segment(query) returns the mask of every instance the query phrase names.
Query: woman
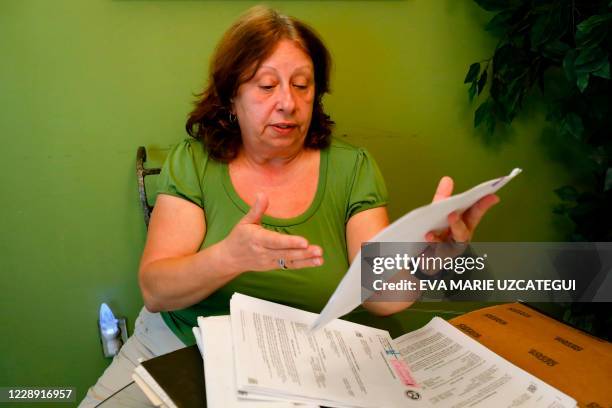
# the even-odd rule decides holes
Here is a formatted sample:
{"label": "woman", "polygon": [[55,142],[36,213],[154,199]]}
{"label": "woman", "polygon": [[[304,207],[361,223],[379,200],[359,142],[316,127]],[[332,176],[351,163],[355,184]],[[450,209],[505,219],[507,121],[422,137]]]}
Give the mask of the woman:
{"label": "woman", "polygon": [[[330,55],[314,31],[299,21],[266,8],[258,7],[249,11],[230,28],[219,44],[212,60],[208,87],[203,92],[187,122],[187,131],[193,138],[178,144],[170,153],[160,175],[159,193],[149,227],[147,241],[140,265],[139,280],[146,308],[140,314],[134,336],[124,346],[107,371],[89,393],[88,398],[102,397],[129,380],[130,364],[137,364],[136,358],[149,358],[195,342],[191,331],[199,315],[228,314],[231,293],[238,292],[316,312],[320,311],[359,250],[360,245],[389,224],[386,208],[387,194],[381,174],[368,152],[331,138],[332,120],[323,112],[322,97],[329,89]],[[498,199],[492,196],[484,199],[461,217],[450,215],[451,227],[449,231],[427,237],[431,241],[450,238],[467,242],[480,218]],[[410,303],[365,302],[364,307],[377,314],[389,314],[404,309]],[[439,186],[435,199],[445,198],[452,193],[452,180],[444,177]]]}

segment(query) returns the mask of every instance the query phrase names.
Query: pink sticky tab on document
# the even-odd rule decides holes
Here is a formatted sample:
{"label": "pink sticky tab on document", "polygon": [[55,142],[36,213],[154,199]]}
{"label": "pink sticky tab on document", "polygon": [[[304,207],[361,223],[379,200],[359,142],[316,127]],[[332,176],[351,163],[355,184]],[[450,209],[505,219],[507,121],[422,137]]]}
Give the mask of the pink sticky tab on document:
{"label": "pink sticky tab on document", "polygon": [[403,383],[408,386],[415,386],[416,382],[414,379],[406,362],[402,360],[396,359],[391,359],[390,363],[394,369],[395,372]]}

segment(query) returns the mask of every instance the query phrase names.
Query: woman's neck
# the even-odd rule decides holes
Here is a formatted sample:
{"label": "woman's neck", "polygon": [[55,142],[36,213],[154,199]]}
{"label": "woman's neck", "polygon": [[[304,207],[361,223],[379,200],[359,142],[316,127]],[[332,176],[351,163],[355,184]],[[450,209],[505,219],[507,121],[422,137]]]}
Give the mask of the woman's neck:
{"label": "woman's neck", "polygon": [[312,152],[303,148],[291,153],[287,153],[284,155],[270,155],[254,152],[242,147],[232,164],[267,173],[284,173],[290,171],[294,168],[299,166],[302,162],[310,156]]}

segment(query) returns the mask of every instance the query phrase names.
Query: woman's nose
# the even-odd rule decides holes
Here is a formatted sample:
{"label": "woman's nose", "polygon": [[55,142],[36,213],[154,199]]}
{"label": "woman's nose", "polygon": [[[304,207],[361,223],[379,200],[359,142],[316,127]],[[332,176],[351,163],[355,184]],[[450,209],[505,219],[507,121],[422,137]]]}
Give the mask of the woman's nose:
{"label": "woman's nose", "polygon": [[295,102],[295,96],[290,86],[281,87],[279,91],[279,99],[277,103],[278,109],[290,113],[294,111],[296,103]]}

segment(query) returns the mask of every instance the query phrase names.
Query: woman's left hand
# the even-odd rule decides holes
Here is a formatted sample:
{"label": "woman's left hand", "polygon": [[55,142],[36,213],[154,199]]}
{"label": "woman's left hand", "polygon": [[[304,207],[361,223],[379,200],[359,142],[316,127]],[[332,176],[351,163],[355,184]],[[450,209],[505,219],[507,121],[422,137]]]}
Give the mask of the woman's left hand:
{"label": "woman's left hand", "polygon": [[[471,239],[478,224],[482,218],[489,209],[500,201],[499,197],[494,194],[490,194],[481,199],[460,215],[456,212],[452,212],[448,217],[449,227],[441,231],[430,231],[425,236],[426,242],[444,242],[448,241],[461,242],[469,242]],[[445,176],[440,180],[433,199],[433,203],[447,198],[451,196],[453,191],[454,183],[451,177]]]}

